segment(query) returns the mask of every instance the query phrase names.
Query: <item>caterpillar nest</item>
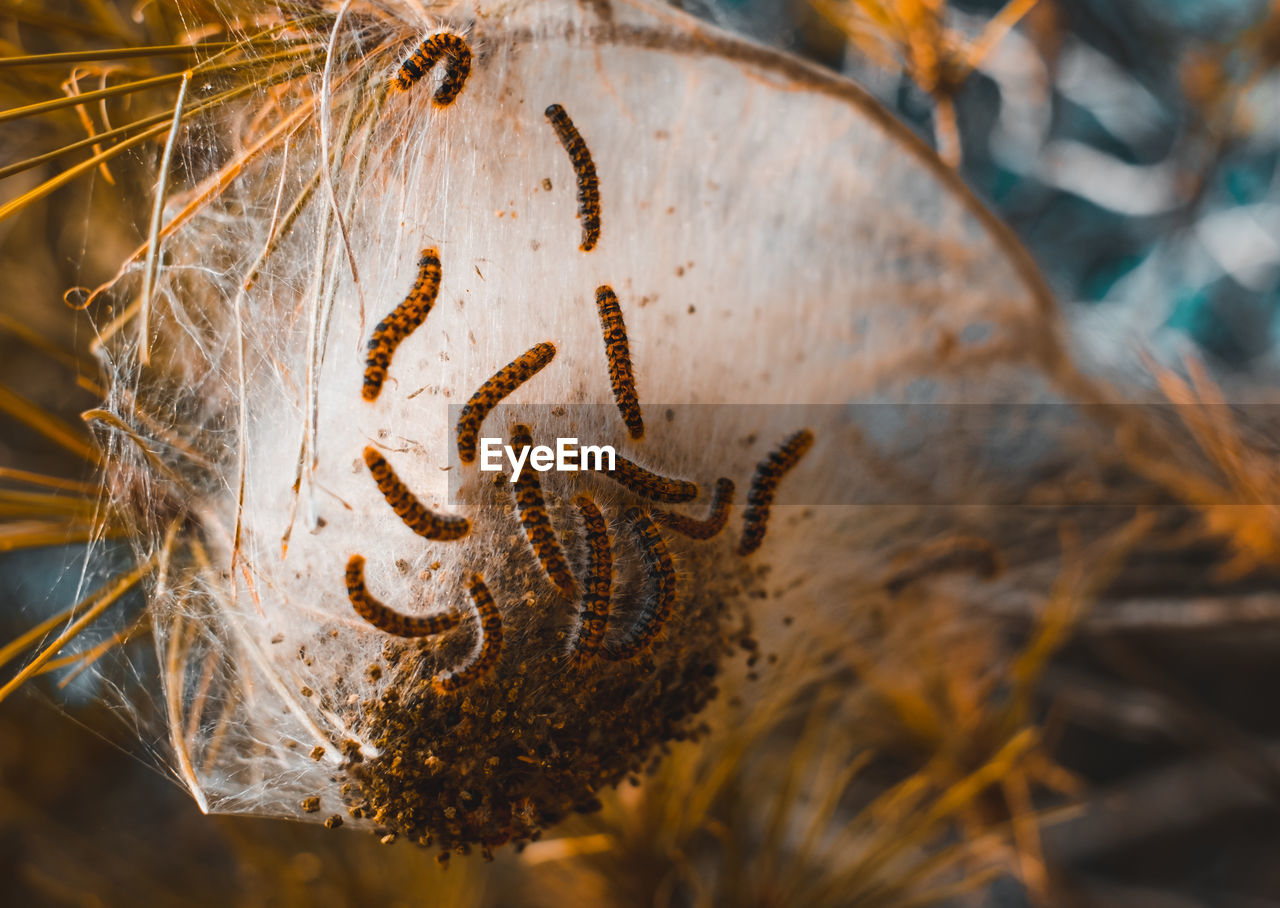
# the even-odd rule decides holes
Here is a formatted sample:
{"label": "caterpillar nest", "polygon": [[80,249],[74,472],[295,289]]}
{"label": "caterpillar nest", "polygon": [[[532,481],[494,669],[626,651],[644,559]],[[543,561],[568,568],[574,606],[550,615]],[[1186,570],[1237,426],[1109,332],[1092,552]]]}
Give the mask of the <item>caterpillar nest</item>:
{"label": "caterpillar nest", "polygon": [[[328,45],[327,62],[246,105],[224,109],[213,133],[186,132],[177,153],[194,174],[242,158],[223,189],[164,237],[143,317],[110,341],[111,409],[140,433],[165,439],[145,452],[119,431],[111,437],[113,490],[165,562],[151,600],[176,768],[205,811],[338,819],[448,850],[526,841],[657,759],[666,743],[701,734],[698,717],[737,652],[782,628],[774,590],[788,590],[790,614],[838,613],[841,586],[862,569],[854,544],[864,537],[851,403],[900,396],[923,379],[962,395],[968,381],[1021,387],[1040,353],[1047,297],[944,168],[850,83],[733,38],[655,2],[551,2],[431,5],[317,4],[313,38]],[[458,457],[461,410],[484,388],[480,437],[605,445],[677,490],[697,486],[688,504],[600,472],[492,473]],[[770,501],[752,517],[751,555],[739,555],[747,493],[763,463]],[[781,469],[768,455],[802,430],[813,443]],[[601,321],[596,295],[611,287],[622,315]],[[142,263],[120,288],[146,293]],[[503,371],[534,350],[538,365]],[[468,71],[451,70],[465,44]]]}

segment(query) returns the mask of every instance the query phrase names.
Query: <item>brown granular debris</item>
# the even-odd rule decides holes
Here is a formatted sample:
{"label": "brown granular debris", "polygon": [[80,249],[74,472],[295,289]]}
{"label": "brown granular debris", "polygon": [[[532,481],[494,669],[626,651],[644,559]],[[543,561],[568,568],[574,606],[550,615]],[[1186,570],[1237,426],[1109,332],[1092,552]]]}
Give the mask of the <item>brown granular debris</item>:
{"label": "brown granular debris", "polygon": [[300,805],[302,810],[307,813],[314,813],[318,811],[320,807],[320,798],[317,796],[311,796],[303,799]]}
{"label": "brown granular debris", "polygon": [[343,819],[340,815],[334,814],[327,818],[324,822],[324,826],[328,829],[335,829],[341,827],[343,824]]}
{"label": "brown granular debris", "polygon": [[[343,763],[354,784],[344,795],[349,805],[383,834],[397,833],[419,844],[462,853],[477,845],[486,856],[503,843],[529,841],[570,814],[599,809],[598,792],[653,769],[667,742],[694,739],[706,730],[695,717],[717,693],[716,680],[722,663],[741,647],[748,631],[730,618],[721,591],[682,582],[667,630],[660,642],[635,659],[578,664],[565,653],[566,627],[576,620],[576,606],[567,608],[561,597],[536,598],[530,603],[517,591],[536,587],[531,564],[493,579],[509,640],[494,670],[458,692],[442,692],[432,685],[433,672],[450,669],[450,659],[464,658],[475,644],[474,631],[457,630],[436,649],[406,650],[388,675],[384,691],[347,714],[353,733],[368,745],[364,761]],[[604,648],[620,650],[648,605],[639,594],[619,601],[610,618]],[[683,577],[716,576],[714,571],[699,572],[690,557]],[[632,589],[648,589],[632,577]]]}

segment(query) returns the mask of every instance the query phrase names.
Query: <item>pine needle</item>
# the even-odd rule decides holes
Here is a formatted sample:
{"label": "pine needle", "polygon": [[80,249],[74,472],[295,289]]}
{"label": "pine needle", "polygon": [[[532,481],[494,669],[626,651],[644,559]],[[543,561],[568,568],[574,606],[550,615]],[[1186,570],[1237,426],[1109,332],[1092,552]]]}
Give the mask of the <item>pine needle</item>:
{"label": "pine needle", "polygon": [[106,611],[155,567],[157,557],[153,555],[128,574],[119,578],[109,587],[100,588],[84,600],[87,610],[13,678],[0,689],[0,703],[4,700],[55,656],[89,624]]}
{"label": "pine needle", "polygon": [[83,435],[37,405],[18,395],[5,385],[0,382],[0,411],[8,414],[66,450],[93,464],[102,465],[102,455]]}

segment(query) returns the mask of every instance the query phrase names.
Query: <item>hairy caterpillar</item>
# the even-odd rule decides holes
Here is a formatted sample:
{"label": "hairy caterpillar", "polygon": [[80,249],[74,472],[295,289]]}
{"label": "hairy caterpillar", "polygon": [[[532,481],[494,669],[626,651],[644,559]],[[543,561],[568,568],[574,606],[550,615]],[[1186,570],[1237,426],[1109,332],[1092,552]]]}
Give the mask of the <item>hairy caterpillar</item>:
{"label": "hairy caterpillar", "polygon": [[423,250],[418,265],[418,276],[406,298],[377,325],[368,343],[368,353],[361,396],[367,401],[374,402],[379,395],[392,359],[398,346],[425,321],[435,302],[440,288],[442,272],[438,249],[433,247]]}
{"label": "hairy caterpillar", "polygon": [[710,513],[704,520],[698,520],[679,513],[667,511],[657,511],[652,515],[654,522],[695,540],[708,540],[719,534],[727,523],[735,489],[735,484],[727,478],[720,478],[716,483],[712,499]]}
{"label": "hairy caterpillar", "polygon": [[602,285],[596,291],[597,307],[605,342],[612,390],[615,400],[632,439],[640,440],[644,434],[643,421],[631,363],[629,345],[624,321],[617,296],[609,285]]}
{"label": "hairy caterpillar", "polygon": [[613,565],[612,547],[606,521],[595,503],[588,495],[577,495],[574,500],[582,518],[590,557],[589,566],[580,608],[580,629],[574,648],[574,656],[580,659],[590,658],[600,651],[605,635],[611,606]]}
{"label": "hairy caterpillar", "polygon": [[479,651],[471,663],[459,670],[437,676],[432,683],[438,692],[451,692],[474,682],[495,667],[501,655],[503,636],[501,615],[488,588],[480,575],[472,574],[468,580],[468,591],[474,602],[481,639]]}
{"label": "hairy caterpillar", "polygon": [[445,61],[445,73],[433,97],[433,103],[440,108],[451,105],[460,94],[471,71],[472,54],[469,45],[461,36],[446,31],[429,36],[421,43],[412,55],[404,60],[391,84],[400,92],[407,92],[441,60]]}
{"label": "hairy caterpillar", "polygon": [[615,458],[615,469],[601,471],[611,479],[636,494],[654,501],[666,503],[679,503],[689,501],[697,497],[699,488],[695,483],[664,477],[646,469],[619,454]]}
{"label": "hairy caterpillar", "polygon": [[422,617],[405,615],[387,606],[367,592],[364,576],[365,557],[357,554],[349,559],[346,570],[346,582],[349,598],[356,612],[365,620],[380,630],[396,636],[410,638],[441,634],[457,626],[461,620],[461,613],[451,612]]}
{"label": "hairy caterpillar", "polygon": [[744,515],[744,527],[737,554],[745,556],[752,553],[759,548],[765,536],[766,526],[777,485],[786,472],[793,468],[814,442],[814,435],[809,429],[802,429],[788,437],[778,449],[770,453],[757,467],[747,497],[748,506]]}
{"label": "hairy caterpillar", "polygon": [[480,427],[485,418],[500,401],[543,369],[556,355],[556,347],[548,341],[538,344],[504,367],[481,386],[462,408],[457,424],[457,448],[460,459],[466,464],[475,461],[477,440]]}
{"label": "hairy caterpillar", "polygon": [[[515,480],[515,494],[518,510],[530,544],[551,581],[567,596],[572,596],[576,591],[576,585],[547,513],[540,483],[532,469],[526,467]],[[524,425],[515,425],[512,429],[512,446],[517,449],[532,447],[533,443],[530,428]]]}
{"label": "hairy caterpillar", "polygon": [[585,252],[591,251],[599,241],[601,229],[599,180],[591,154],[584,140],[562,105],[557,103],[547,107],[545,113],[562,145],[568,154],[577,178],[579,214],[583,229],[583,239],[579,248]]}
{"label": "hairy caterpillar", "polygon": [[673,561],[659,530],[646,512],[633,506],[624,513],[623,520],[632,526],[639,538],[643,562],[648,576],[655,581],[657,587],[653,601],[649,604],[631,637],[613,653],[616,659],[630,659],[648,650],[661,633],[670,617],[677,593],[677,578]]}
{"label": "hairy caterpillar", "polygon": [[364,451],[364,460],[374,479],[387,502],[406,525],[417,534],[427,539],[442,541],[453,541],[466,536],[470,530],[470,523],[465,517],[438,514],[424,507],[398,477],[393,469],[377,450],[367,446]]}

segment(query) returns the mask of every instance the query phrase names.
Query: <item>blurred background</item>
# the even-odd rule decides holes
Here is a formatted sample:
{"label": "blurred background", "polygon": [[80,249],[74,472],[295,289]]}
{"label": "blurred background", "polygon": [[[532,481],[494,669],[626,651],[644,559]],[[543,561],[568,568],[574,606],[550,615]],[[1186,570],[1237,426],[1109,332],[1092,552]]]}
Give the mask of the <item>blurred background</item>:
{"label": "blurred background", "polygon": [[[1150,545],[1121,572],[1107,553],[1129,550],[1128,538],[1076,541],[1075,585],[1046,597],[1068,603],[1037,624],[1021,613],[1002,623],[926,590],[912,593],[913,620],[890,616],[877,650],[810,685],[778,683],[768,709],[741,714],[743,678],[729,679],[709,722],[736,731],[704,744],[678,744],[655,776],[607,798],[604,812],[572,821],[522,852],[453,860],[447,870],[411,844],[283,821],[203,816],[157,756],[166,746],[128,691],[148,678],[147,620],[136,588],[84,634],[73,655],[0,702],[0,904],[27,905],[587,905],[919,905],[1280,906],[1280,709],[1280,603],[1273,499],[1259,498],[1265,519],[1198,536],[1176,517],[1162,524],[1169,546]],[[1230,396],[1258,396],[1274,387],[1280,288],[1280,3],[1275,0],[1045,0],[1013,3],[916,0],[685,0],[682,6],[712,22],[854,77],[930,143],[1019,234],[1067,309],[1078,357],[1102,375],[1137,376],[1136,349],[1173,368],[1193,356]],[[98,286],[146,236],[155,148],[147,146],[0,221],[0,427],[0,548],[0,683],[9,681],[61,624],[41,624],[130,565],[124,532],[100,506],[23,499],[14,469],[93,483],[79,415],[101,399],[88,325],[62,299],[68,288]],[[166,4],[29,3],[0,1],[0,54],[11,56],[174,40],[188,22]],[[11,169],[59,143],[85,138],[84,125],[70,114],[0,123],[0,205],[20,196],[89,154]],[[8,109],[65,93],[68,67],[0,69],[0,107]],[[1252,563],[1223,575],[1234,534],[1254,540]],[[93,91],[107,75],[87,66],[71,91]],[[1277,436],[1263,434],[1251,449],[1271,465]],[[836,834],[821,825],[846,812],[857,821]],[[825,693],[829,683],[846,692],[837,707]],[[82,542],[98,539],[89,568]],[[1028,716],[1035,740],[1017,733]],[[1097,599],[1086,617],[1076,600]]]}

